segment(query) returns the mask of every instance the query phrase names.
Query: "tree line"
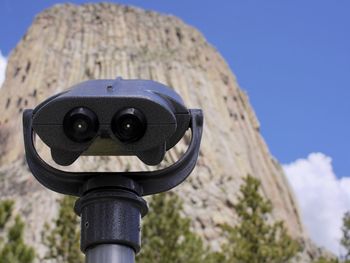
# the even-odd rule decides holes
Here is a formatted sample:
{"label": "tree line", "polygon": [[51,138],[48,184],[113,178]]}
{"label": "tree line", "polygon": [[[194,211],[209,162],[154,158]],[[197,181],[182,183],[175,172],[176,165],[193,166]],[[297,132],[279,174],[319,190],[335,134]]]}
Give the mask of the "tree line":
{"label": "tree line", "polygon": [[[201,237],[191,229],[191,219],[182,216],[183,205],[181,199],[173,192],[164,193],[153,196],[150,201],[150,211],[143,220],[142,227],[142,248],[135,261],[141,263],[167,262],[172,263],[259,263],[267,262],[272,263],[279,263],[298,262],[298,258],[303,250],[302,243],[290,236],[283,221],[273,222],[271,215],[273,209],[271,201],[263,197],[260,192],[261,184],[259,180],[251,176],[247,176],[240,188],[236,202],[233,206],[239,222],[233,226],[227,224],[219,226],[226,241],[221,246],[220,251],[212,251],[210,247],[204,243]],[[51,224],[46,224],[43,233],[43,242],[48,249],[45,257],[39,258],[34,249],[24,242],[24,224],[19,215],[13,215],[13,201],[6,200],[0,202],[0,232],[3,233],[0,240],[0,263],[33,263],[37,258],[40,263],[52,259],[58,263],[84,263],[84,255],[80,252],[79,243],[80,233],[79,218],[74,214],[73,209],[75,198],[66,196],[59,201],[60,209],[57,217]],[[350,211],[344,215],[342,228],[343,236],[341,243],[346,252],[342,259],[322,257],[314,260],[313,263],[350,263]]]}

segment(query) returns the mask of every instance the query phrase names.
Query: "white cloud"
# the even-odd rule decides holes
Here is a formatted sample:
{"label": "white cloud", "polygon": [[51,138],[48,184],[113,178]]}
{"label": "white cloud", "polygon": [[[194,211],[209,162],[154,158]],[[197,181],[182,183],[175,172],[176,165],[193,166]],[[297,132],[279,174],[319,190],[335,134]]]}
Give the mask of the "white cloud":
{"label": "white cloud", "polygon": [[0,53],[0,89],[5,79],[5,75],[7,63],[7,58],[2,55],[1,50]]}
{"label": "white cloud", "polygon": [[337,178],[333,171],[331,158],[321,153],[312,153],[305,159],[300,159],[287,165],[283,165],[284,170],[296,195],[302,214],[304,224],[311,237],[319,246],[323,246],[337,255],[341,254],[340,240],[342,236],[341,228],[342,224],[342,218],[345,212],[350,210],[350,178]]}

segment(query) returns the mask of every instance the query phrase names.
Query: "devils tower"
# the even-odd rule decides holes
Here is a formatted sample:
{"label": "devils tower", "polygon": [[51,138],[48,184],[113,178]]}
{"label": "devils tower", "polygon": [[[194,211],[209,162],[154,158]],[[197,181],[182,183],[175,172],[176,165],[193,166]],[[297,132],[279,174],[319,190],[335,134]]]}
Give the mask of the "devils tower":
{"label": "devils tower", "polygon": [[[252,175],[261,180],[263,194],[272,201],[274,207],[273,220],[284,220],[291,234],[296,238],[306,238],[297,205],[279,163],[272,157],[259,131],[259,123],[244,91],[239,88],[235,77],[221,55],[208,43],[200,32],[175,17],[132,7],[103,3],[77,6],[69,4],[55,6],[38,15],[27,32],[10,55],[6,75],[6,79],[0,92],[0,164],[1,196],[15,198],[17,202],[17,209],[27,217],[27,223],[30,230],[26,237],[39,246],[40,240],[40,230],[45,221],[50,221],[57,211],[56,200],[58,196],[40,186],[31,176],[25,164],[22,137],[21,116],[24,108],[32,108],[46,98],[84,80],[91,79],[122,77],[126,79],[140,78],[156,80],[173,88],[183,97],[185,104],[192,108],[203,108],[205,116],[205,124],[200,156],[197,167],[188,180],[176,190],[185,203],[185,213],[193,219],[193,228],[215,248],[220,240],[218,225],[224,223],[234,224],[235,217],[232,207],[243,176]],[[127,166],[136,169],[145,168],[132,158],[126,161],[121,158],[109,160],[100,159],[98,163],[92,158],[82,160],[78,165],[95,169],[110,170]],[[167,162],[175,161],[184,151],[180,147],[167,156]]]}

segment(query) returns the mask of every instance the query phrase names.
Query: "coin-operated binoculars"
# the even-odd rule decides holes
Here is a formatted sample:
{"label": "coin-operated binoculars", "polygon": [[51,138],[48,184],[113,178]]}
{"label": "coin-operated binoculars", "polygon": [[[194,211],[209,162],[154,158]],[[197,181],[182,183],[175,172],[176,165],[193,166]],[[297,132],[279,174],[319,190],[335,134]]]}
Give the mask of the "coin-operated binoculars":
{"label": "coin-operated binoculars", "polygon": [[[202,133],[203,121],[202,111],[198,109],[187,109],[179,95],[169,88],[159,83],[148,80],[124,80],[120,78],[114,80],[92,80],[75,85],[71,89],[49,98],[40,104],[33,110],[24,110],[23,117],[24,140],[27,163],[32,173],[41,184],[58,193],[79,197],[73,210],[81,217],[81,251],[86,254],[86,263],[130,263],[135,261],[135,254],[141,250],[140,219],[148,213],[148,206],[142,196],[155,194],[169,190],[184,181],[194,169],[198,156]],[[44,162],[37,153],[34,142],[37,134],[50,149],[52,158],[57,164],[66,166],[72,164],[80,155],[106,155],[119,156],[134,155],[147,165],[157,165],[162,161],[166,152],[177,144],[190,127],[192,134],[188,149],[178,161],[163,169],[154,171],[120,172],[68,172],[57,169]]]}

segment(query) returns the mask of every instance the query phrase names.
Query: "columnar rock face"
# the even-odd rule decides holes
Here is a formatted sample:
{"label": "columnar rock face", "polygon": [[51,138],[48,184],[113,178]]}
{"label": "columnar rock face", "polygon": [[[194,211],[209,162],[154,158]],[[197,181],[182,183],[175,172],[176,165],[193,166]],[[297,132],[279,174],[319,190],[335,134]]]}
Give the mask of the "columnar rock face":
{"label": "columnar rock face", "polygon": [[[194,219],[193,226],[215,249],[221,241],[218,225],[224,223],[234,224],[236,219],[232,206],[236,199],[236,195],[243,177],[249,174],[261,179],[263,194],[271,200],[274,206],[273,220],[278,219],[285,220],[292,236],[306,238],[295,200],[279,164],[271,155],[259,131],[259,123],[245,93],[238,86],[235,77],[222,57],[205,39],[202,34],[192,27],[187,25],[177,18],[135,8],[111,4],[89,4],[80,6],[70,5],[58,5],[38,15],[26,34],[10,55],[4,84],[0,92],[0,152],[1,196],[6,197],[16,197],[19,210],[26,214],[29,226],[33,229],[28,237],[39,243],[42,224],[54,216],[56,211],[55,200],[58,197],[42,187],[32,178],[23,162],[21,115],[24,108],[32,108],[44,99],[69,87],[78,82],[89,79],[122,77],[152,79],[170,86],[180,93],[188,107],[204,109],[205,119],[204,133],[198,166],[188,180],[176,190],[185,202],[185,213]],[[122,169],[126,167],[134,169],[145,169],[137,159],[107,158],[98,159],[89,157],[82,160],[75,165],[75,169],[108,170]],[[185,150],[184,144],[167,155],[167,163],[176,160]],[[48,156],[44,148],[42,154]]]}

